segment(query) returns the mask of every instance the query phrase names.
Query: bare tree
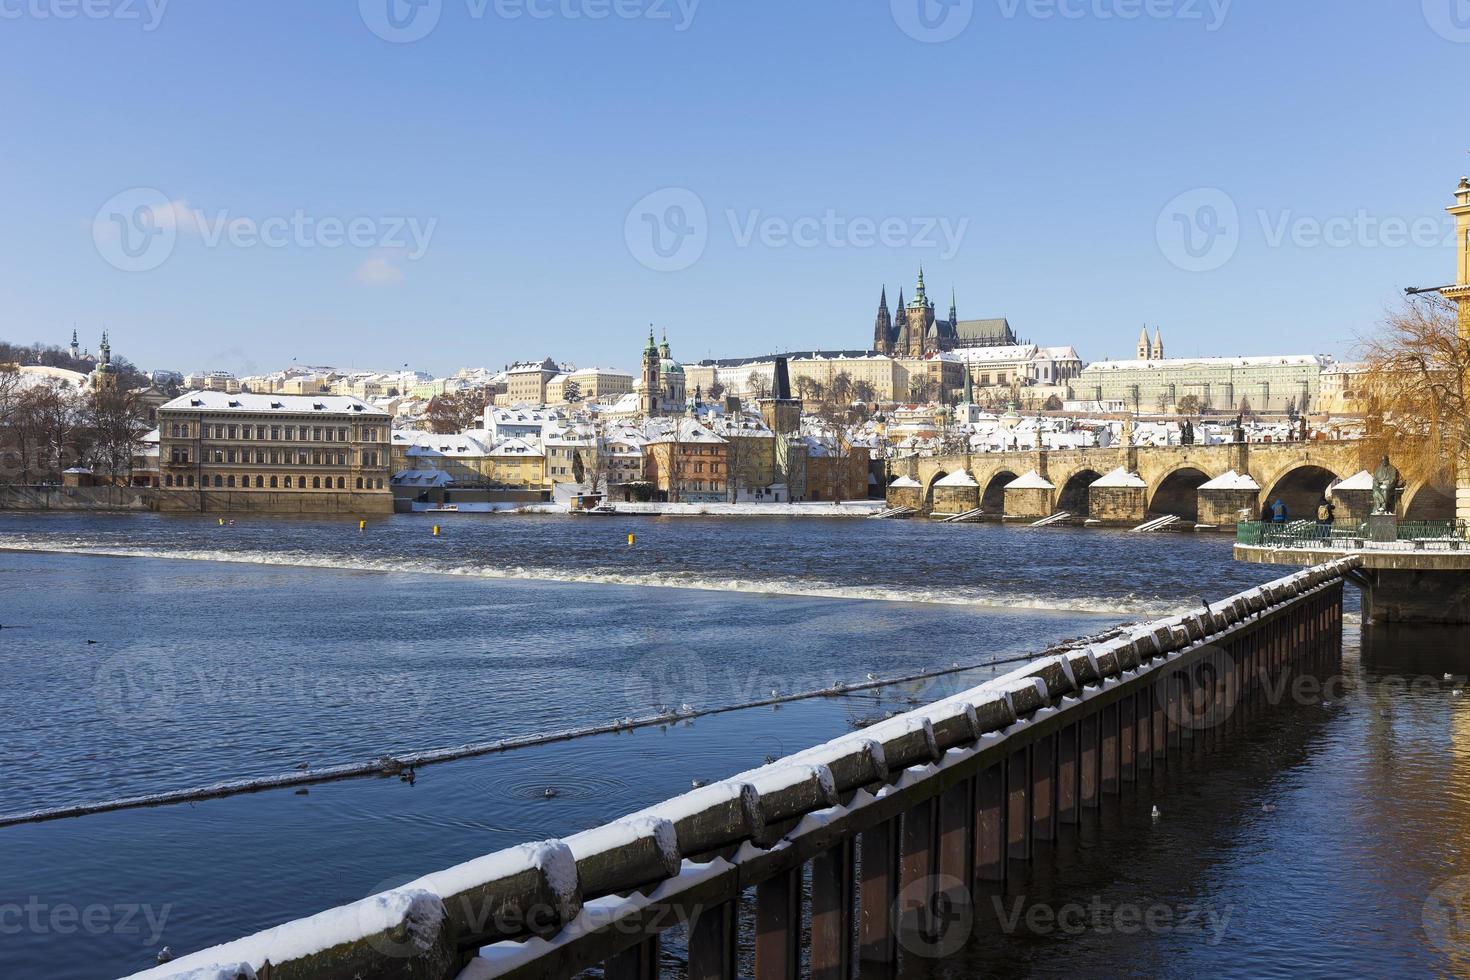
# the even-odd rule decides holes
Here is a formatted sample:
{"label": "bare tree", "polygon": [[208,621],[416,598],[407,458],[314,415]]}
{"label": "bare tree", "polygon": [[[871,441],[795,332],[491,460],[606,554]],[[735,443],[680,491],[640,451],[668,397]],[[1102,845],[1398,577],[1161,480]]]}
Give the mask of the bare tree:
{"label": "bare tree", "polygon": [[1176,414],[1183,416],[1193,416],[1202,414],[1204,407],[1199,395],[1189,394],[1180,398],[1176,406]]}
{"label": "bare tree", "polygon": [[1365,444],[1365,463],[1382,454],[1390,454],[1408,481],[1452,482],[1457,470],[1463,473],[1470,451],[1470,342],[1460,331],[1455,305],[1437,296],[1420,296],[1389,315],[1380,334],[1362,343],[1362,356],[1365,366],[1361,387],[1366,395],[1368,434]]}
{"label": "bare tree", "polygon": [[455,434],[478,426],[483,418],[488,401],[485,391],[476,389],[468,389],[435,397],[430,403],[427,418],[431,431],[437,434]]}
{"label": "bare tree", "polygon": [[113,481],[122,475],[124,484],[131,483],[133,458],[149,428],[146,404],[129,392],[110,387],[96,392],[84,399],[80,413],[80,424],[90,437],[89,458],[95,470],[105,471]]}
{"label": "bare tree", "polygon": [[726,391],[726,386],[717,376],[712,382],[706,392],[708,399],[712,402],[718,402],[722,400]]}
{"label": "bare tree", "polygon": [[754,370],[748,375],[747,386],[752,396],[757,399],[764,399],[771,396],[771,382],[759,372]]}
{"label": "bare tree", "polygon": [[853,393],[857,400],[866,403],[872,403],[877,401],[876,391],[872,383],[865,380],[859,380],[853,383]]}

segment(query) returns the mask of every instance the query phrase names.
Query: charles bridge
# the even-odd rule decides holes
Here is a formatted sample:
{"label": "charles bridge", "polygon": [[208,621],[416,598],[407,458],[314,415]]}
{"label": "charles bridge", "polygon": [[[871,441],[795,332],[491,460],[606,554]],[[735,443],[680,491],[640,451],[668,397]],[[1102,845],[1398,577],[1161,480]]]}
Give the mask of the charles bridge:
{"label": "charles bridge", "polygon": [[[1361,472],[1377,461],[1365,460],[1363,443],[1352,441],[1302,442],[1039,450],[902,457],[889,460],[888,505],[934,515],[958,514],[977,509],[986,517],[1042,518],[1064,511],[1073,518],[1134,525],[1155,516],[1171,515],[1190,522],[1234,528],[1242,509],[1257,515],[1264,505],[1281,498],[1293,516],[1315,517],[1316,505],[1328,488]],[[1404,520],[1430,520],[1455,516],[1452,490],[1420,483],[1405,488],[1400,505]],[[1336,494],[1340,520],[1366,515],[1372,491]],[[1240,479],[1205,488],[1234,472]],[[1007,488],[1032,472],[1041,479],[1023,480],[1021,486]],[[1102,479],[1121,469],[1128,479]],[[963,472],[970,478],[950,479]]]}

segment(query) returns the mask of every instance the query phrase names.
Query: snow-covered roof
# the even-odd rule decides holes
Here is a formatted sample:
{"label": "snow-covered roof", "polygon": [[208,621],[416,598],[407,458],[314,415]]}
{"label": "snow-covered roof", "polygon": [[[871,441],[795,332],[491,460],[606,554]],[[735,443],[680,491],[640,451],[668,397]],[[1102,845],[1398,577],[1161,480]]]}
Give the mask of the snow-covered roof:
{"label": "snow-covered roof", "polygon": [[900,476],[889,484],[889,488],[914,489],[922,489],[921,484],[913,478],[906,476]]}
{"label": "snow-covered roof", "polygon": [[1006,485],[1005,490],[1044,489],[1055,489],[1055,485],[1048,481],[1035,470],[1031,470],[1016,480]]}
{"label": "snow-covered roof", "polygon": [[1120,467],[1105,475],[1091,485],[1092,487],[1115,488],[1146,488],[1147,484],[1139,475],[1129,472],[1126,468]]}
{"label": "snow-covered roof", "polygon": [[1332,491],[1371,491],[1374,487],[1375,480],[1373,474],[1366,469],[1335,485]]}
{"label": "snow-covered roof", "polygon": [[1248,475],[1243,475],[1232,470],[1201,485],[1200,490],[1244,490],[1257,491],[1261,489],[1258,483]]}
{"label": "snow-covered roof", "polygon": [[397,473],[392,477],[392,483],[402,486],[423,487],[441,487],[452,485],[455,481],[448,472],[436,470],[410,470]]}
{"label": "snow-covered roof", "polygon": [[1225,357],[1176,358],[1160,360],[1129,360],[1093,362],[1084,369],[1084,373],[1131,370],[1157,370],[1168,368],[1204,367],[1209,368],[1232,367],[1271,367],[1275,366],[1316,367],[1321,368],[1332,362],[1318,355],[1282,355],[1277,356]]}
{"label": "snow-covered roof", "polygon": [[724,440],[694,419],[682,418],[675,421],[674,425],[652,434],[649,439],[649,443],[671,442],[705,444],[724,444]]}
{"label": "snow-covered roof", "polygon": [[194,391],[181,396],[161,406],[160,411],[200,411],[217,412],[341,415],[388,420],[389,414],[354,397],[317,394],[313,395],[259,394],[241,392],[232,394],[220,391]]}
{"label": "snow-covered roof", "polygon": [[544,453],[541,449],[527,441],[522,439],[511,438],[498,443],[485,454],[490,457],[544,457]]}
{"label": "snow-covered roof", "polygon": [[392,433],[392,445],[397,446],[408,446],[407,456],[420,455],[461,456],[469,457],[485,455],[485,446],[468,434],[438,434],[422,430],[408,429],[395,429]]}
{"label": "snow-covered roof", "polygon": [[962,469],[945,477],[936,483],[935,487],[958,487],[965,488],[978,487],[978,484],[968,472]]}

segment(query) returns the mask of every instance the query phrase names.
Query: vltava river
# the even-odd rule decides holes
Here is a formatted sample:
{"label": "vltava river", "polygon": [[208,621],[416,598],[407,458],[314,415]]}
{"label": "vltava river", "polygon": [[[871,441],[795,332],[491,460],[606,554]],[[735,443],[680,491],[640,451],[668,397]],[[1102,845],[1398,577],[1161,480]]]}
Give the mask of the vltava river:
{"label": "vltava river", "polygon": [[[1128,620],[1153,617],[1274,578],[1280,571],[1235,564],[1226,538],[860,521],[465,517],[446,521],[438,539],[424,518],[394,517],[359,533],[355,522],[270,520],[219,526],[215,519],[0,514],[0,713],[0,814],[131,796],[607,722],[685,703],[697,708],[1019,654]],[[1351,627],[1343,693],[1330,704],[1285,708],[1218,750],[1116,800],[977,915],[972,956],[936,967],[943,975],[1449,975],[1470,968],[1436,910],[1469,871],[1460,836],[1470,814],[1464,781],[1470,702],[1439,679],[1468,663],[1455,635],[1372,636],[1366,646]],[[422,768],[415,783],[371,778],[0,829],[0,974],[22,977],[98,977],[144,968],[163,944],[184,952],[364,896],[408,878],[525,840],[565,835],[848,730],[853,723],[971,686],[1004,667]],[[1407,689],[1392,682],[1400,673],[1433,680]],[[1154,925],[1127,930],[1134,907]]]}

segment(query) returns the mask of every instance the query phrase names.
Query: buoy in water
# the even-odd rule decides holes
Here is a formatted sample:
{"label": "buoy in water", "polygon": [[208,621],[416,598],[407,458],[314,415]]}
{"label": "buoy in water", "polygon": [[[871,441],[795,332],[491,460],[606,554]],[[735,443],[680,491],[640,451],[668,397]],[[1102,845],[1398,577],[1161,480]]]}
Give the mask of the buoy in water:
{"label": "buoy in water", "polygon": [[359,525],[359,531],[365,531],[366,525],[366,520],[360,520]]}
{"label": "buoy in water", "polygon": [[437,537],[440,536],[441,530],[440,525],[435,525],[433,528],[433,536]]}
{"label": "buoy in water", "polygon": [[636,537],[634,533],[629,533],[627,539],[628,546],[631,548],[636,546]]}

